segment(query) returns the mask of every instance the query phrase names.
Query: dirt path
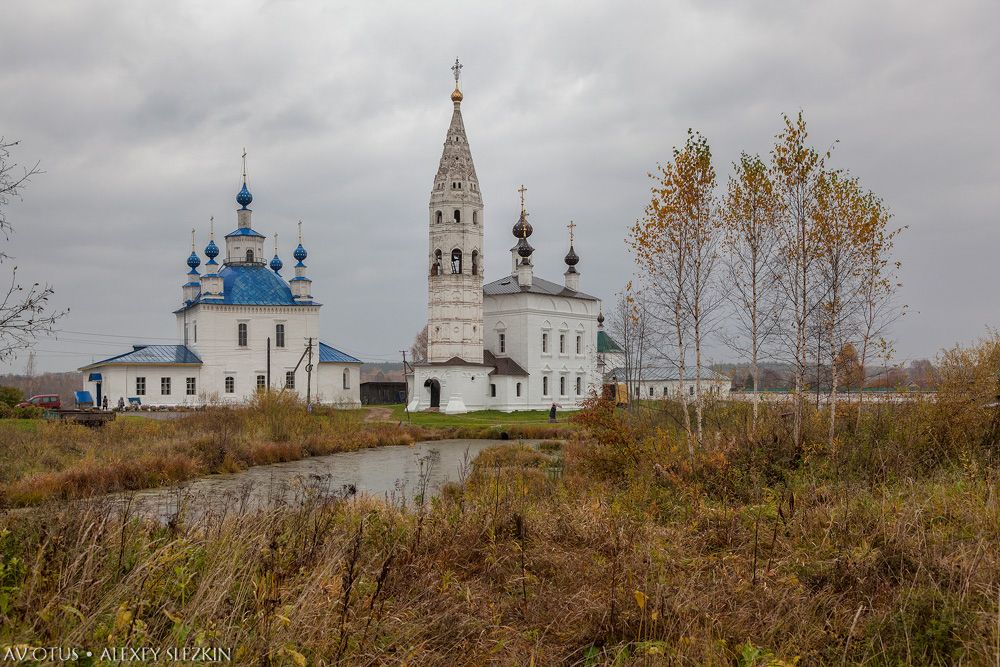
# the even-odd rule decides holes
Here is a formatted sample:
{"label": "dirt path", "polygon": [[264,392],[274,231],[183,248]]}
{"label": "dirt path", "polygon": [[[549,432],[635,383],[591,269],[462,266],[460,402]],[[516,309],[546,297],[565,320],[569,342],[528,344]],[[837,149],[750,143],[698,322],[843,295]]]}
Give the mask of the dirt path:
{"label": "dirt path", "polygon": [[392,410],[388,408],[369,408],[364,418],[364,422],[389,421],[392,416]]}

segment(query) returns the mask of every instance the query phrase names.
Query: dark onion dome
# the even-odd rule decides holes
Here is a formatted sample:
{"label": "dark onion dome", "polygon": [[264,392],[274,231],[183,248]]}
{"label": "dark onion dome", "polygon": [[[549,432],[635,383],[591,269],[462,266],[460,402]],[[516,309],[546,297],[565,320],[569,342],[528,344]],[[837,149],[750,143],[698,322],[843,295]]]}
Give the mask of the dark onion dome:
{"label": "dark onion dome", "polygon": [[186,263],[192,270],[197,268],[201,264],[201,260],[193,250],[191,254],[187,259]]}
{"label": "dark onion dome", "polygon": [[599,326],[603,326],[605,319],[604,314],[603,316],[603,311],[599,311],[599,314],[597,320]]}
{"label": "dark onion dome", "polygon": [[206,256],[210,259],[214,259],[216,257],[220,254],[220,250],[214,241],[215,240],[210,240],[209,244],[206,246],[205,251]]}
{"label": "dark onion dome", "polygon": [[527,214],[522,210],[521,215],[517,223],[513,226],[512,230],[513,236],[519,239],[531,237],[533,230],[531,225],[527,220]]}
{"label": "dark onion dome", "polygon": [[573,267],[579,262],[579,257],[575,252],[572,244],[568,253],[565,257],[565,262],[568,266]]}
{"label": "dark onion dome", "polygon": [[276,273],[281,270],[284,265],[276,253],[270,262],[270,268]]}
{"label": "dark onion dome", "polygon": [[526,258],[530,257],[533,252],[533,249],[525,238],[522,237],[519,241],[517,245],[517,251],[519,256],[526,259]]}
{"label": "dark onion dome", "polygon": [[307,257],[307,253],[301,243],[299,244],[293,253],[293,257],[297,260],[301,262]]}
{"label": "dark onion dome", "polygon": [[241,205],[243,209],[246,209],[248,205],[252,202],[253,198],[247,187],[246,183],[244,180],[242,188],[239,192],[236,198],[237,203]]}

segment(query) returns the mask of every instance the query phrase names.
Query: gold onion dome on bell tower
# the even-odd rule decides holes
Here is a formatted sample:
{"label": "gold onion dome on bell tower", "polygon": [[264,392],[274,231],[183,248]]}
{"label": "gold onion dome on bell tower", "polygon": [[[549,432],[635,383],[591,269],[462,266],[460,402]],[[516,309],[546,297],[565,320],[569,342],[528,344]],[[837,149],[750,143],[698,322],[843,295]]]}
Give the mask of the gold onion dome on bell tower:
{"label": "gold onion dome on bell tower", "polygon": [[463,94],[457,86],[451,95],[451,100],[454,102],[461,102],[463,99]]}

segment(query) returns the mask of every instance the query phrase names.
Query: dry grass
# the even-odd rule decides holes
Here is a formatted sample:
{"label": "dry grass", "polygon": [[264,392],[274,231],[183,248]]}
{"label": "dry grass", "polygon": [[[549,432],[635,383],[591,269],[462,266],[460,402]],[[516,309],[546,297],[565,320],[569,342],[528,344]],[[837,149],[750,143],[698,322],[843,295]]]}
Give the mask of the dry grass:
{"label": "dry grass", "polygon": [[936,404],[872,405],[859,423],[846,418],[834,446],[826,446],[824,414],[808,414],[805,448],[792,447],[784,418],[767,412],[757,430],[749,428],[745,406],[719,405],[708,411],[708,435],[692,459],[678,434],[675,407],[628,415],[599,402],[580,415],[574,439],[559,448],[496,447],[481,454],[471,474],[426,504],[312,496],[303,506],[162,524],[139,520],[108,500],[50,505],[0,518],[0,644],[71,645],[221,646],[233,649],[236,664],[584,665],[737,664],[995,665],[1000,657],[1000,481],[995,410],[947,400]]}

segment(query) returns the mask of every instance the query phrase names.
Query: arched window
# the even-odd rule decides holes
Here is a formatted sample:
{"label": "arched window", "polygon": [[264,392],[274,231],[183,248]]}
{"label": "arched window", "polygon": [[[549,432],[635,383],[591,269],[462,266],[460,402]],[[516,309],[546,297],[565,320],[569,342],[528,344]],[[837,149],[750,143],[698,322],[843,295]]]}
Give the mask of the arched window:
{"label": "arched window", "polygon": [[462,252],[458,249],[454,249],[451,256],[452,270],[452,274],[462,274]]}
{"label": "arched window", "polygon": [[431,268],[431,275],[437,276],[441,274],[442,255],[442,251],[439,249],[435,251],[434,260],[433,264]]}
{"label": "arched window", "polygon": [[350,389],[350,373],[349,369],[344,369],[343,374],[343,389]]}
{"label": "arched window", "polygon": [[441,224],[443,220],[443,215],[441,211],[440,210],[436,212],[436,223]]}
{"label": "arched window", "polygon": [[521,383],[519,382],[517,383],[516,384],[516,396],[519,397],[521,396]]}
{"label": "arched window", "polygon": [[479,254],[477,250],[474,250],[472,254],[472,260],[471,271],[472,275],[478,275],[478,266]]}
{"label": "arched window", "polygon": [[461,222],[461,211],[457,209],[455,209],[453,213],[454,222],[459,223]]}
{"label": "arched window", "polygon": [[254,260],[254,254],[252,249],[248,249],[246,253],[246,262],[253,262]]}
{"label": "arched window", "polygon": [[478,224],[478,213],[477,211],[473,211],[472,218],[472,222],[474,225]]}

